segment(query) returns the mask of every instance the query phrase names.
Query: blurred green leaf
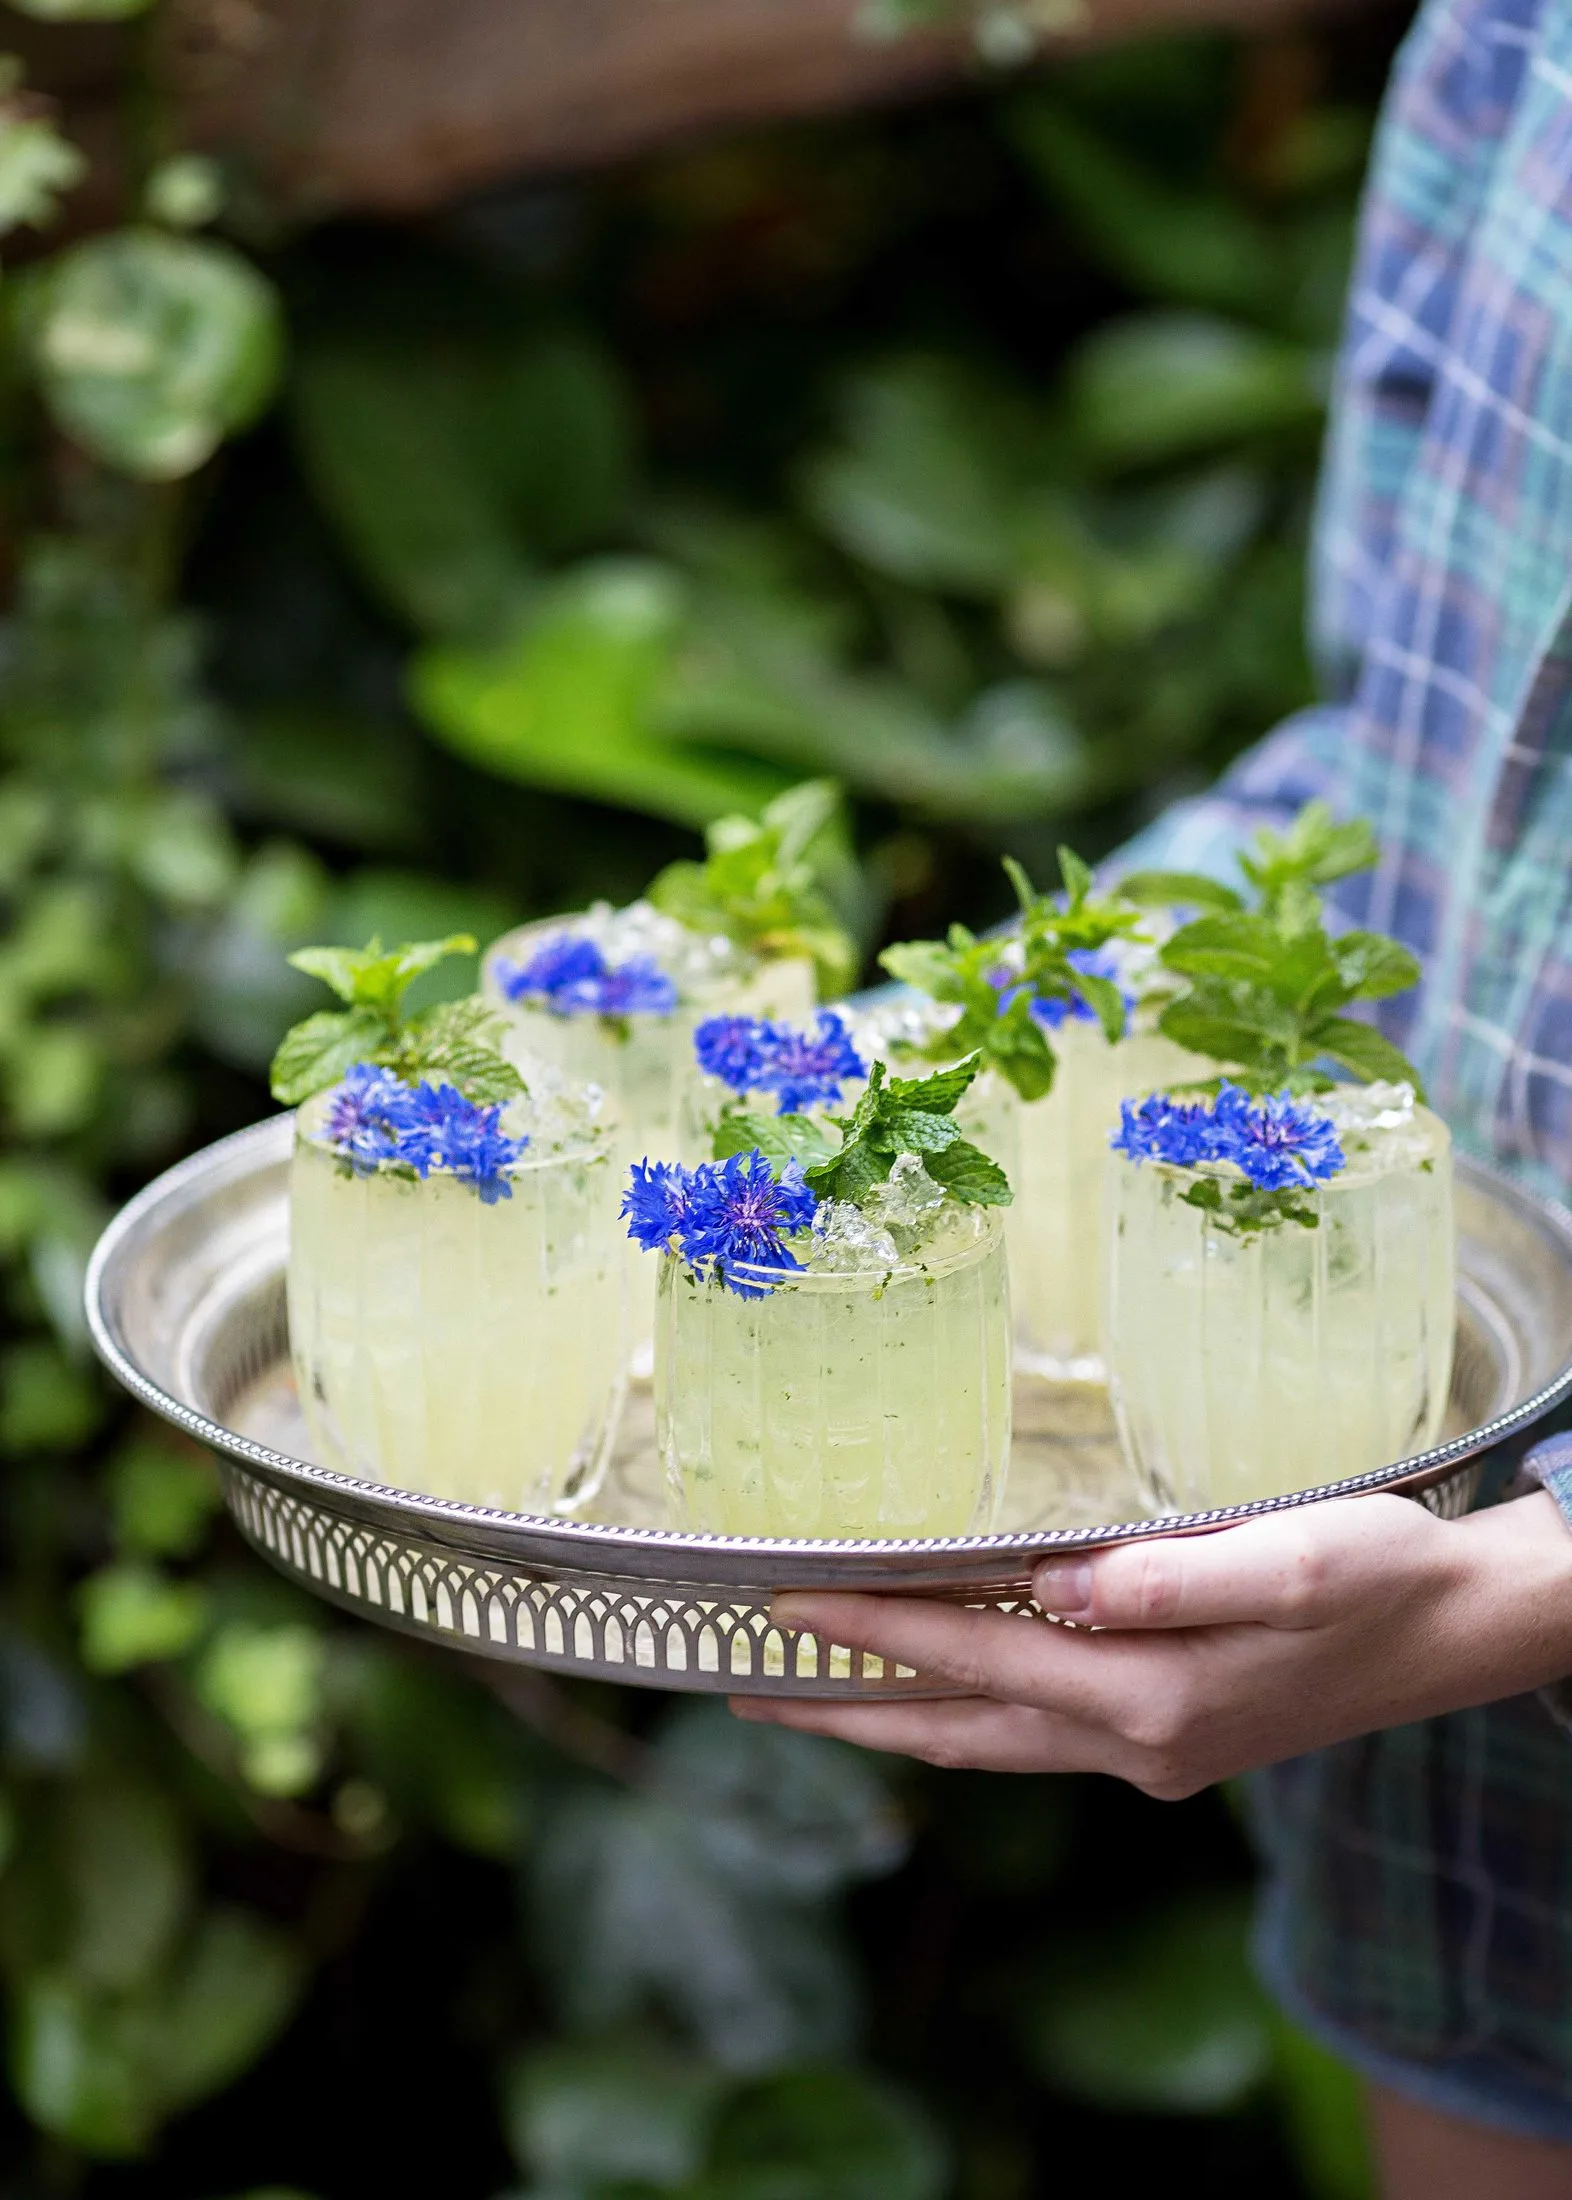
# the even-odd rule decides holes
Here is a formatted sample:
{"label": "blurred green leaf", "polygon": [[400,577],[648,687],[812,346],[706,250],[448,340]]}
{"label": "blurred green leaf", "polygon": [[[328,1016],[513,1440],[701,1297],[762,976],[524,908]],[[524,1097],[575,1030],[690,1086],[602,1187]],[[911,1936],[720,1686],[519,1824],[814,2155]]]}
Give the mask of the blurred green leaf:
{"label": "blurred green leaf", "polygon": [[841,2052],[854,2027],[854,1986],[826,1908],[828,1896],[849,1881],[890,1869],[901,1854],[902,1840],[873,1769],[850,1751],[773,1728],[739,1728],[720,1706],[700,1704],[675,1712],[658,1744],[654,1777],[646,1792],[586,1790],[565,1800],[548,1819],[527,1865],[536,1935],[570,2022],[581,2029],[629,2023],[651,2007],[664,2011],[712,2058],[727,2068],[753,2071],[809,2054]]}
{"label": "blurred green leaf", "polygon": [[0,234],[20,225],[42,228],[59,216],[58,196],[74,188],[86,174],[87,162],[78,148],[61,136],[47,113],[29,113],[16,101],[13,89],[11,98],[0,103]]}
{"label": "blurred green leaf", "polygon": [[844,550],[878,570],[912,583],[986,596],[998,593],[1010,576],[1029,478],[1043,464],[1044,433],[1021,400],[995,380],[940,354],[898,357],[853,379],[842,398],[842,447],[823,452],[804,468],[801,493],[813,517]]}
{"label": "blurred green leaf", "polygon": [[1121,467],[1171,459],[1255,436],[1312,429],[1322,416],[1324,396],[1315,362],[1302,347],[1252,332],[1230,322],[1196,315],[1148,314],[1107,323],[1084,341],[1072,359],[1067,380],[1074,421],[1092,457]]}
{"label": "blurred green leaf", "polygon": [[222,1500],[210,1459],[195,1450],[174,1449],[172,1444],[149,1437],[134,1439],[115,1454],[108,1471],[108,1495],[115,1539],[123,1548],[156,1557],[177,1558],[190,1556],[199,1546]]}
{"label": "blurred green leaf", "polygon": [[474,358],[451,346],[390,349],[385,340],[339,337],[305,347],[292,378],[293,418],[308,478],[362,572],[381,600],[423,634],[492,636],[515,615],[532,582],[532,563],[526,545],[515,535],[484,442],[483,370]]}
{"label": "blurred green leaf", "polygon": [[19,1983],[9,2043],[12,2079],[27,2111],[42,2127],[92,2155],[119,2157],[145,2152],[163,2118],[227,2083],[263,2049],[285,2021],[298,1991],[300,1964],[281,1936],[239,1912],[220,1910],[203,1920],[164,1978],[133,1992],[96,1993],[75,1974],[30,1974]]}
{"label": "blurred green leaf", "polygon": [[320,1633],[305,1624],[261,1625],[237,1619],[222,1624],[203,1655],[197,1674],[197,1690],[206,1707],[232,1729],[239,1743],[242,1768],[251,1784],[268,1793],[292,1795],[313,1785],[321,1769],[321,1750],[317,1730],[321,1714],[326,1651]]}
{"label": "blurred green leaf", "polygon": [[404,1818],[430,1824],[458,1846],[503,1862],[516,1858],[528,1823],[538,1771],[519,1729],[498,1704],[457,1674],[416,1663],[387,1646],[360,1644],[344,1665],[343,1705],[360,1760]]}
{"label": "blurred green leaf", "polygon": [[1271,2041],[1267,2005],[1251,1974],[1246,1955],[1249,1904],[1241,1894],[1186,1899],[1133,1925],[1110,1943],[1083,1944],[1073,1962],[1067,1952],[1028,2020],[1029,2040],[1039,2067],[1057,2088],[1106,2110],[1172,2114],[1214,2114],[1237,2107],[1258,2090],[1270,2069]]}
{"label": "blurred green leaf", "polygon": [[1054,99],[1051,91],[1034,89],[1013,104],[1007,116],[1007,134],[1102,261],[1142,295],[1239,313],[1248,319],[1270,314],[1293,270],[1285,266],[1283,243],[1239,198],[1214,188],[1185,188],[1145,167]]}
{"label": "blurred green leaf", "polygon": [[273,289],[241,255],[221,243],[132,229],[84,240],[51,262],[37,306],[35,345],[44,395],[60,427],[94,456],[138,478],[159,481],[178,479],[200,467],[227,434],[251,422],[267,404],[277,375],[281,344],[279,316]]}
{"label": "blurred green leaf", "polygon": [[1274,2086],[1292,2141],[1296,2168],[1313,2200],[1377,2200],[1365,2086],[1350,2068],[1333,2057],[1312,2038],[1274,2012],[1272,2024]]}
{"label": "blurred green leaf", "polygon": [[150,219],[177,229],[199,228],[214,220],[222,210],[226,194],[222,173],[215,161],[198,153],[175,154],[159,162],[147,179],[143,196],[144,210]]}
{"label": "blurred green leaf", "polygon": [[723,2079],[714,2067],[634,2037],[628,2040],[551,2046],[532,2050],[512,2065],[504,2080],[504,2113],[510,2145],[522,2169],[547,2184],[597,2185],[632,2179],[665,2189],[683,2184],[699,2170]]}
{"label": "blurred green leaf", "polygon": [[143,1664],[177,1657],[197,1639],[207,1619],[208,1600],[201,1586],[171,1579],[141,1560],[126,1560],[100,1570],[85,1580],[78,1591],[83,1662],[91,1672],[117,1674]]}
{"label": "blurred green leaf", "polygon": [[282,1933],[237,1908],[218,1908],[204,1917],[178,1959],[161,1996],[156,2055],[150,2077],[161,2112],[177,2110],[225,2087],[255,2060],[281,2031],[293,2009],[304,1980],[299,1953]]}
{"label": "blurred green leaf", "polygon": [[87,1992],[72,1978],[60,1974],[24,1979],[16,1993],[11,2014],[8,2061],[11,2080],[25,2113],[44,2130],[89,2155],[114,2158],[138,2155],[147,2147],[157,2123],[157,2108],[147,2082],[148,2029],[139,2009],[119,2007]]}
{"label": "blurred green leaf", "polygon": [[101,1771],[36,1797],[24,1821],[12,1869],[0,1883],[0,1950],[9,1973],[69,1976],[84,1993],[128,1992],[152,1981],[169,1957],[190,1908],[193,1890],[190,1845],[172,1801],[145,1777],[108,1776]]}
{"label": "blurred green leaf", "polygon": [[934,2129],[913,2103],[868,2076],[841,2066],[787,2071],[741,2089],[721,2106],[706,2173],[695,2189],[692,2200],[846,2200],[940,2200],[948,2185],[946,2155]]}
{"label": "blurred green leaf", "polygon": [[617,516],[629,492],[632,462],[631,411],[619,375],[595,341],[570,330],[543,330],[490,338],[339,336],[308,345],[296,371],[293,408],[303,456],[319,496],[378,595],[423,634],[492,642],[513,623],[532,586],[536,553],[567,553],[591,543]]}
{"label": "blurred green leaf", "polygon": [[786,784],[781,774],[662,738],[650,715],[681,624],[681,592],[675,577],[664,567],[620,561],[580,569],[543,592],[515,640],[500,651],[475,651],[452,646],[418,651],[411,667],[411,699],[418,713],[439,737],[468,760],[510,778],[616,804],[699,827],[730,811],[756,811]]}
{"label": "blurred green leaf", "polygon": [[67,1452],[84,1442],[98,1424],[102,1410],[101,1398],[89,1370],[65,1357],[54,1345],[41,1340],[24,1340],[0,1351],[0,1451],[16,1454],[30,1451]]}

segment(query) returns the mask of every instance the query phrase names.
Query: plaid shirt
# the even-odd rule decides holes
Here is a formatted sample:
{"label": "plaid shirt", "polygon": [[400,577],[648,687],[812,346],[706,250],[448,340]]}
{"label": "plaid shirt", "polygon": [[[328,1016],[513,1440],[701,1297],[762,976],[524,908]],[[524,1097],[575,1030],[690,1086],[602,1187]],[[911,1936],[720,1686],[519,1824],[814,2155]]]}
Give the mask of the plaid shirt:
{"label": "plaid shirt", "polygon": [[[1374,821],[1383,851],[1380,868],[1335,890],[1341,913],[1405,939],[1425,964],[1422,986],[1387,1007],[1384,1025],[1415,1059],[1460,1143],[1564,1197],[1572,1183],[1572,7],[1567,0],[1427,0],[1399,56],[1378,139],[1349,302],[1313,548],[1312,637],[1327,702],[1290,720],[1240,762],[1209,797],[1177,807],[1136,843],[1136,860],[1216,870],[1252,823],[1283,818],[1311,794]],[[1572,2141],[1572,1754],[1531,1698],[1381,1735],[1277,1769],[1261,1799],[1277,1894],[1268,1909],[1266,1962],[1286,1996],[1339,2042],[1470,2073],[1457,2110],[1525,2128],[1521,2086],[1544,2089],[1547,2135]],[[1555,1493],[1572,1518],[1572,1470]]]}

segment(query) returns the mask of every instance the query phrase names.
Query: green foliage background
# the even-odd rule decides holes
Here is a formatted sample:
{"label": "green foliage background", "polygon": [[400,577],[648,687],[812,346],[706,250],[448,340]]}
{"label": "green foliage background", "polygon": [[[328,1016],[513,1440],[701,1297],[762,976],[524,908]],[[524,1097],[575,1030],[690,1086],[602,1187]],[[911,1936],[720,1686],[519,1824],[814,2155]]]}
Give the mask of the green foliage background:
{"label": "green foliage background", "polygon": [[[1244,1967],[1246,1843],[1220,1798],[1165,1808],[1097,1784],[938,1775],[729,1721],[724,1710],[471,1667],[334,1618],[253,1561],[221,1516],[208,1463],[108,1395],[87,1358],[78,1303],[83,1256],[111,1205],[184,1150],[265,1110],[261,1067],[312,991],[283,961],[300,942],[496,930],[596,893],[626,898],[715,815],[827,770],[851,793],[862,865],[841,896],[863,946],[1002,911],[1001,850],[1042,874],[1061,835],[1096,853],[1304,697],[1299,569],[1329,355],[1373,97],[1396,25],[1370,18],[1311,40],[1133,44],[898,115],[755,134],[596,178],[519,186],[401,228],[346,224],[280,236],[214,170],[160,141],[155,86],[131,82],[148,155],[104,227],[71,220],[83,162],[14,80],[0,84],[0,472],[9,606],[0,643],[0,1455],[0,1968],[6,2012],[0,2191],[182,2199],[437,2188],[472,2200],[1014,2200],[1105,2169],[1352,2200],[1367,2182],[1346,2080],[1266,2011]],[[139,0],[28,0],[51,18],[137,14]]]}

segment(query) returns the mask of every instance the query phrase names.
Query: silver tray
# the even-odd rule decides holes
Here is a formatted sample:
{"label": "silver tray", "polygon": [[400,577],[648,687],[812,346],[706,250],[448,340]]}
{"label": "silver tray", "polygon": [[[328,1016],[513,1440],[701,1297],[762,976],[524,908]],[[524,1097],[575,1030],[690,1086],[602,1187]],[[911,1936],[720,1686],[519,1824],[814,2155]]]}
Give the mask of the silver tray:
{"label": "silver tray", "polygon": [[1477,1481],[1479,1454],[1524,1430],[1572,1389],[1572,1215],[1470,1161],[1458,1163],[1458,1333],[1450,1417],[1443,1441],[1411,1460],[1316,1489],[1206,1513],[1143,1518],[1099,1390],[1022,1381],[1004,1525],[993,1535],[937,1540],[798,1542],[722,1537],[663,1528],[648,1390],[633,1392],[607,1482],[590,1517],[546,1519],[477,1508],[352,1480],[311,1464],[289,1368],[284,1292],[292,1116],[275,1117],[198,1153],[152,1183],[110,1223],[94,1252],[85,1289],[98,1354],[131,1394],[218,1453],[227,1505],[251,1544],[304,1587],[368,1619],[494,1658],[671,1689],[854,1697],[935,1694],[908,1669],[773,1624],[771,1591],[793,1585],[935,1594],[1041,1618],[1030,1594],[1030,1569],[1047,1551],[1201,1529],[1331,1496],[1382,1490],[1411,1493],[1449,1516],[1465,1509]]}

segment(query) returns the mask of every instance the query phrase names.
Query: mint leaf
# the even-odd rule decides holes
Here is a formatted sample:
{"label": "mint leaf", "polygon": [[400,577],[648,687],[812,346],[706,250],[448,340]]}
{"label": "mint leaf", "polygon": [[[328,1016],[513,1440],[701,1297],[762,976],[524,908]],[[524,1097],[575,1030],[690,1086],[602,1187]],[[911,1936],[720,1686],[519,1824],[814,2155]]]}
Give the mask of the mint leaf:
{"label": "mint leaf", "polygon": [[1272,924],[1262,916],[1242,912],[1204,916],[1179,929],[1160,950],[1162,963],[1182,975],[1231,977],[1264,984],[1270,980],[1284,955],[1284,940]]}
{"label": "mint leaf", "polygon": [[471,935],[455,934],[441,940],[408,943],[386,954],[375,939],[362,951],[335,947],[306,947],[287,957],[291,965],[329,985],[345,1002],[382,1009],[390,1020],[396,1017],[402,996],[416,977],[454,953],[474,953],[477,944]]}
{"label": "mint leaf", "polygon": [[823,887],[826,873],[855,878],[855,858],[843,823],[840,788],[830,779],[802,782],[768,803],[758,820],[739,815],[722,816],[707,828],[705,862],[680,861],[664,868],[647,889],[650,901],[696,931],[722,934],[765,958],[800,956],[814,960],[821,998],[845,992],[855,979],[858,954]]}
{"label": "mint leaf", "polygon": [[1070,848],[1061,844],[1056,851],[1065,890],[1073,909],[1079,909],[1091,895],[1094,883],[1094,875],[1090,867]]}
{"label": "mint leaf", "polygon": [[961,1138],[961,1133],[952,1116],[893,1105],[883,1114],[877,1127],[879,1142],[892,1152],[916,1152],[925,1156],[943,1151]]}
{"label": "mint leaf", "polygon": [[275,1098],[293,1105],[340,1080],[355,1063],[364,1061],[387,1067],[408,1083],[424,1077],[450,1083],[471,1100],[484,1105],[512,1100],[524,1091],[523,1081],[501,1053],[502,1019],[477,998],[439,1005],[406,1020],[401,1013],[402,998],[414,979],[452,954],[474,952],[474,938],[458,933],[440,940],[407,943],[385,954],[375,939],[365,948],[309,947],[290,955],[289,963],[328,985],[351,1005],[344,1011],[318,1011],[287,1033],[274,1057],[269,1078]]}
{"label": "mint leaf", "polygon": [[[921,1079],[890,1078],[883,1086],[883,1096],[889,1104],[904,1108],[915,1108],[929,1114],[946,1114],[952,1111],[970,1087],[982,1066],[981,1054],[973,1052],[961,1061]],[[871,1082],[867,1098],[876,1091]]]}
{"label": "mint leaf", "polygon": [[924,1165],[927,1173],[959,1199],[969,1204],[1008,1205],[1014,1199],[1006,1171],[969,1141],[958,1139],[941,1152],[925,1154]]}
{"label": "mint leaf", "polygon": [[793,1158],[803,1162],[806,1171],[835,1159],[839,1150],[825,1135],[820,1124],[801,1114],[766,1116],[730,1108],[721,1114],[712,1137],[712,1159],[723,1160],[734,1154],[760,1150],[777,1171]]}
{"label": "mint leaf", "polygon": [[1052,1089],[1057,1061],[1042,1026],[1031,1016],[1029,1000],[1023,997],[988,1029],[983,1049],[987,1064],[1008,1080],[1027,1103],[1045,1096]]}
{"label": "mint leaf", "polygon": [[434,1005],[407,1024],[388,1056],[389,1066],[408,1083],[425,1077],[433,1082],[448,1082],[477,1104],[505,1103],[521,1096],[526,1090],[524,1079],[500,1051],[504,1030],[502,1019],[482,1001],[474,998]]}
{"label": "mint leaf", "polygon": [[1315,1028],[1314,1039],[1319,1051],[1353,1072],[1355,1076],[1365,1082],[1384,1081],[1411,1084],[1421,1102],[1425,1098],[1423,1083],[1414,1067],[1392,1042],[1370,1025],[1343,1018],[1327,1018]]}
{"label": "mint leaf", "polygon": [[1419,981],[1421,972],[1418,960],[1406,949],[1386,936],[1363,931],[1344,932],[1332,944],[1332,952],[1348,998],[1376,1000],[1408,989]]}
{"label": "mint leaf", "polygon": [[1153,869],[1127,874],[1118,881],[1118,892],[1126,899],[1141,906],[1170,907],[1190,906],[1224,912],[1242,910],[1244,903],[1236,890],[1204,874]]}
{"label": "mint leaf", "polygon": [[877,961],[891,976],[940,1002],[959,1001],[965,998],[964,982],[956,968],[956,951],[938,941],[914,941],[894,944],[881,951]]}
{"label": "mint leaf", "polygon": [[1125,997],[1120,987],[1111,980],[1092,973],[1083,972],[1077,976],[1076,989],[1095,1013],[1108,1042],[1115,1045],[1124,1035],[1127,1017]]}
{"label": "mint leaf", "polygon": [[875,1151],[865,1140],[858,1139],[821,1164],[805,1167],[805,1181],[818,1197],[860,1203],[874,1185],[889,1178],[893,1156]]}
{"label": "mint leaf", "polygon": [[274,1098],[286,1106],[294,1106],[341,1080],[357,1062],[375,1060],[387,1039],[386,1021],[373,1010],[362,1008],[341,1011],[319,1011],[288,1031],[270,1065],[270,1088]]}
{"label": "mint leaf", "polygon": [[1263,1034],[1257,1025],[1213,1008],[1187,995],[1164,1008],[1158,1020],[1158,1030],[1176,1044],[1224,1065],[1242,1067],[1255,1062],[1262,1047]]}
{"label": "mint leaf", "polygon": [[291,966],[326,983],[345,1003],[353,1003],[357,997],[357,987],[360,977],[375,949],[359,950],[337,947],[308,947],[289,954],[286,959]]}

